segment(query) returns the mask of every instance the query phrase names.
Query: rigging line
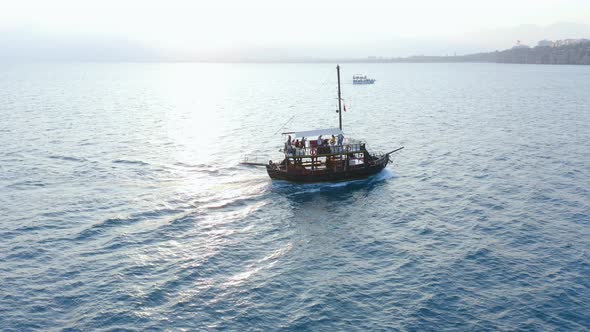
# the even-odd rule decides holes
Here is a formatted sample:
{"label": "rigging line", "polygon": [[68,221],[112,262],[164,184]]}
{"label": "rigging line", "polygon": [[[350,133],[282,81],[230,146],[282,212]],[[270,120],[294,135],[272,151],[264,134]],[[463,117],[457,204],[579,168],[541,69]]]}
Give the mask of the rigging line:
{"label": "rigging line", "polygon": [[289,123],[296,115],[296,114],[294,115],[290,118],[279,128],[272,134],[275,135]]}
{"label": "rigging line", "polygon": [[[332,75],[331,70],[329,73],[327,70],[323,80],[324,81],[320,84],[319,88],[310,88],[316,90],[320,90],[332,79]],[[275,135],[288,124],[290,123],[292,119],[297,115],[295,114],[290,118],[280,127],[275,131],[273,135]],[[300,101],[304,99],[306,94],[305,94],[299,98],[294,102],[292,107],[296,107],[294,106],[300,104]]]}

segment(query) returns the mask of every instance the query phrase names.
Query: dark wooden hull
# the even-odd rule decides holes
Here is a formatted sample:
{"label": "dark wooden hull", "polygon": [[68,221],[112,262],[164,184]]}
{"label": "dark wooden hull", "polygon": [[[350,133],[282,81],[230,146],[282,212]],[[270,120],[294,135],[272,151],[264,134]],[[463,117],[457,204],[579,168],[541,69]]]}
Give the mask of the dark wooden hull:
{"label": "dark wooden hull", "polygon": [[335,182],[362,179],[378,173],[386,167],[389,161],[389,157],[387,156],[371,165],[350,169],[346,171],[323,171],[313,172],[309,171],[304,173],[296,172],[287,172],[283,169],[267,165],[266,168],[269,176],[273,179],[278,180],[282,180],[299,183]]}

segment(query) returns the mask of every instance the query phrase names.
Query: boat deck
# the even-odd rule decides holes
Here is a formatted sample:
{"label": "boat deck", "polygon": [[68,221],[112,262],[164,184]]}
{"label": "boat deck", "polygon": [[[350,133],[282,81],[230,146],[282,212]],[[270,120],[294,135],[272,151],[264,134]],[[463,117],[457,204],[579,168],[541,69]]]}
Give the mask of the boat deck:
{"label": "boat deck", "polygon": [[365,143],[358,142],[360,143],[354,143],[339,145],[326,145],[315,147],[311,147],[299,148],[292,145],[287,147],[284,151],[286,157],[309,158],[314,158],[322,156],[333,156],[345,154],[356,153],[362,153],[366,152],[365,147]]}

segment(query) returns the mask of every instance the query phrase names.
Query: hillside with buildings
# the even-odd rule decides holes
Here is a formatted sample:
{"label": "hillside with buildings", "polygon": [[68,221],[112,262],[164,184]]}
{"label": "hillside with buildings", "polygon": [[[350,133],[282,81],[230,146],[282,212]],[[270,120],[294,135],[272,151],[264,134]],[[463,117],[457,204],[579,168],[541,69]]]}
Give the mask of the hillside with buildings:
{"label": "hillside with buildings", "polygon": [[537,46],[532,47],[522,44],[518,41],[516,45],[510,49],[492,52],[472,54],[460,56],[414,56],[403,58],[381,59],[387,62],[484,62],[507,63],[530,64],[563,64],[590,65],[590,40],[586,39],[566,39],[554,41],[544,40],[538,42]]}

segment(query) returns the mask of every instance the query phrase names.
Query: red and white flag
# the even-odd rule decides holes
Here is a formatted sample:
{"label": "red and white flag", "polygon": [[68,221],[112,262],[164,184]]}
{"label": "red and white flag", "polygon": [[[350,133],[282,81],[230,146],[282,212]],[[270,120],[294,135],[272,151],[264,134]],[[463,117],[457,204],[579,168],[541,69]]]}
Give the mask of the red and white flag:
{"label": "red and white flag", "polygon": [[346,112],[346,107],[345,103],[343,108],[344,112]]}

